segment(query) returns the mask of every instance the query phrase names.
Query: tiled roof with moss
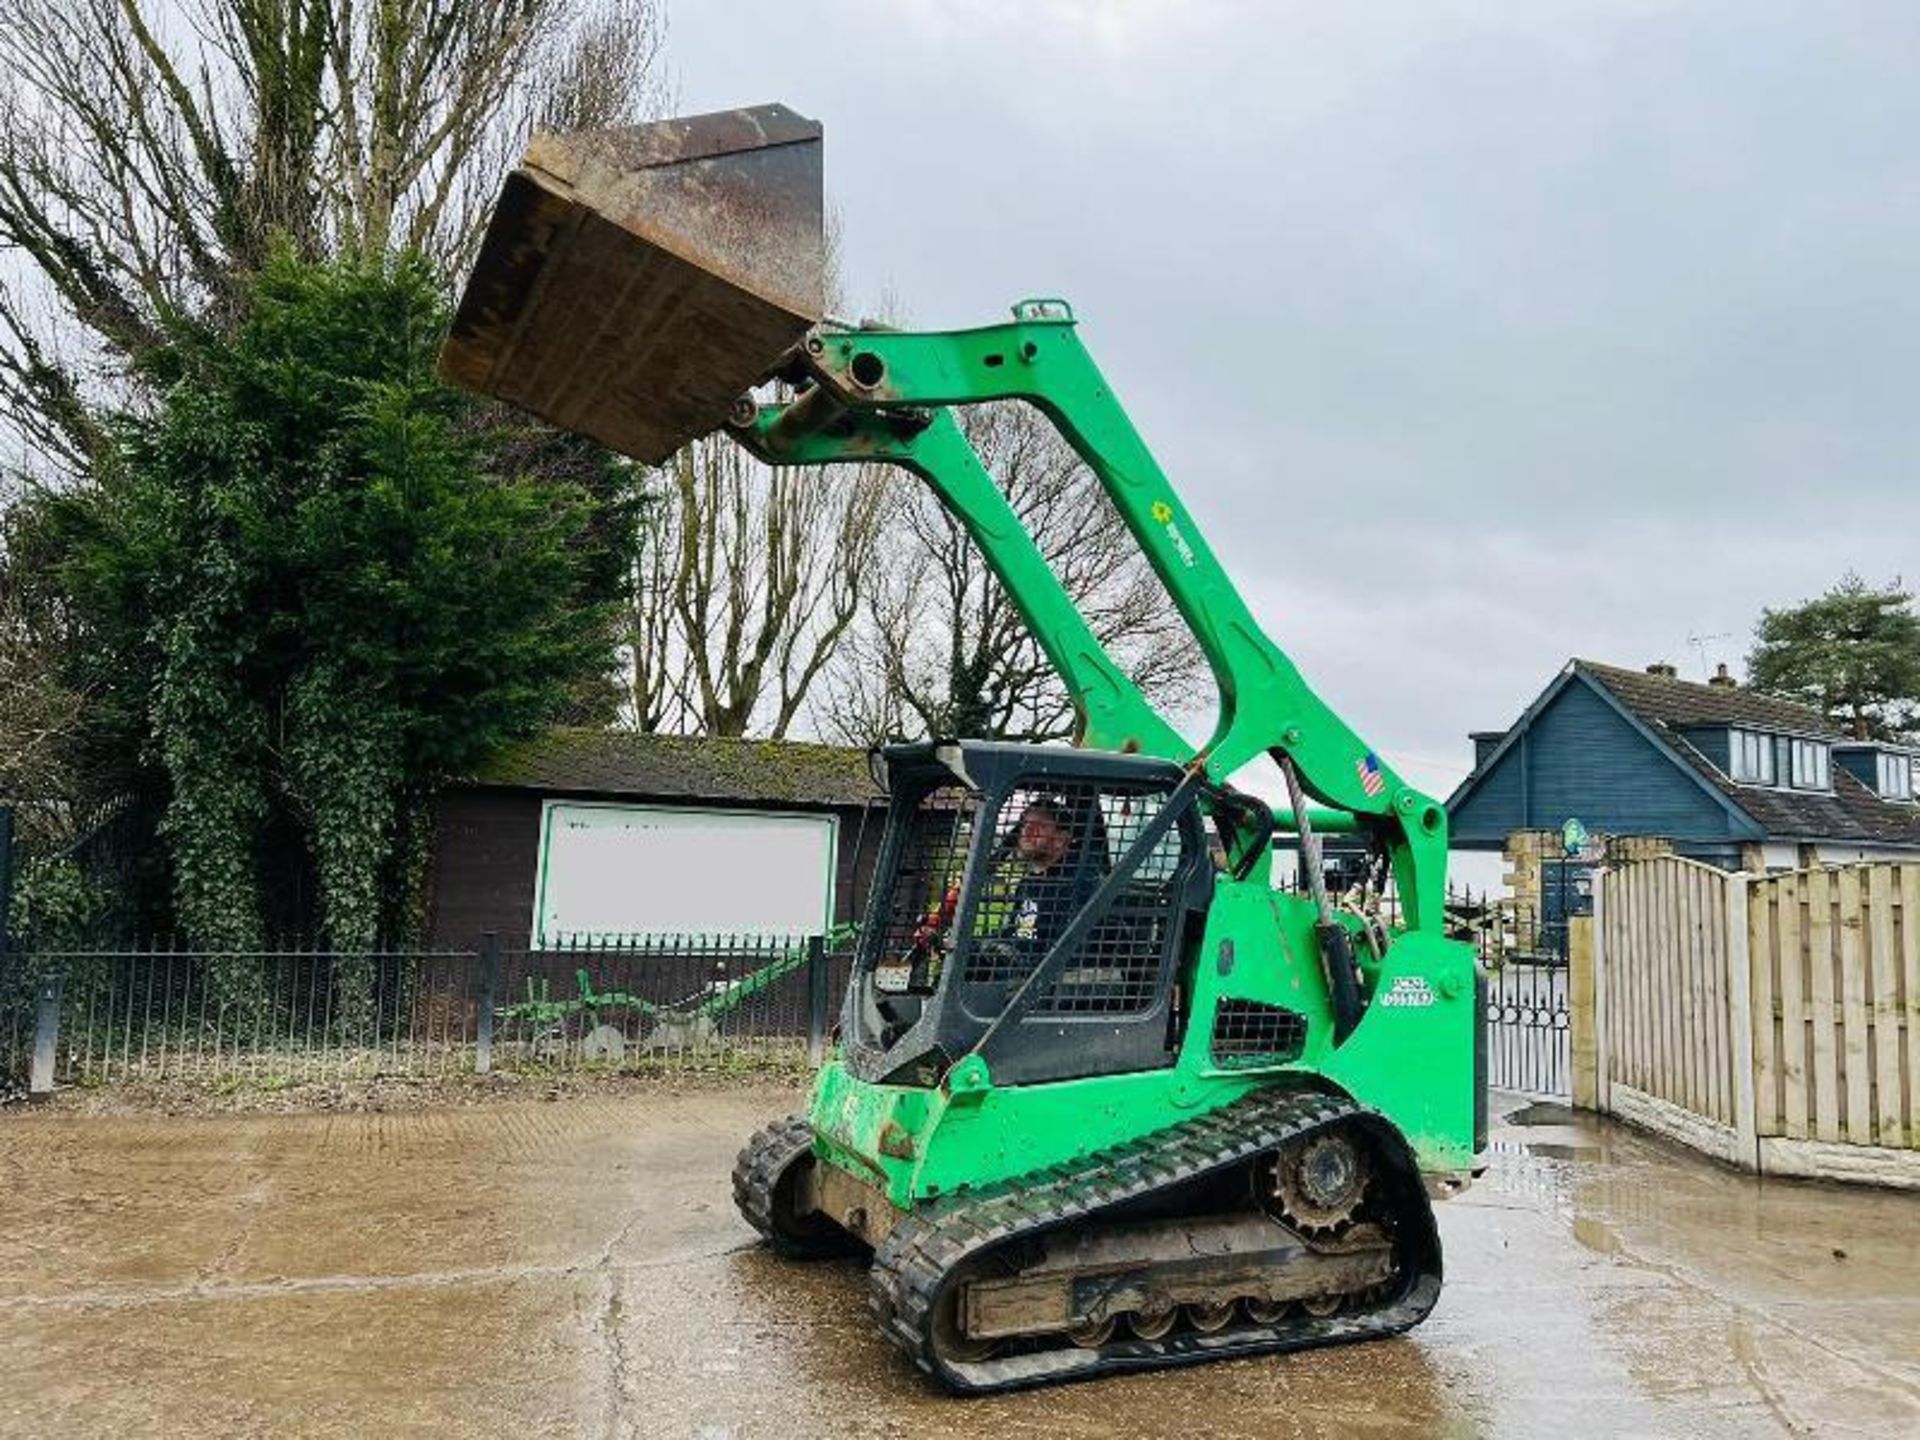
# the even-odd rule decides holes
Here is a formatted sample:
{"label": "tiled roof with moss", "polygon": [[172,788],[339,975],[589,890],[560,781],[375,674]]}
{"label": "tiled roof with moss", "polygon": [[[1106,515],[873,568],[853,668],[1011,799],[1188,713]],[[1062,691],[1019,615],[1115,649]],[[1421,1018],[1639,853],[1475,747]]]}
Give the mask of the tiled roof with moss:
{"label": "tiled roof with moss", "polygon": [[1764,733],[1798,734],[1840,744],[1847,733],[1814,709],[1738,687],[1709,685],[1576,659],[1574,667],[1602,685],[1655,732],[1690,766],[1777,840],[1823,840],[1920,847],[1920,811],[1913,804],[1885,800],[1837,764],[1833,766],[1830,792],[1736,783],[1687,739],[1687,731],[1721,725],[1741,727]]}
{"label": "tiled roof with moss", "polygon": [[884,794],[873,784],[864,750],[804,742],[653,735],[583,728],[558,728],[508,747],[469,779],[472,784],[553,792],[740,803],[842,807],[864,804]]}
{"label": "tiled roof with moss", "polygon": [[1815,709],[1788,700],[1758,693],[1743,686],[1706,684],[1576,658],[1573,665],[1607,687],[1622,703],[1644,718],[1676,728],[1728,725],[1766,731],[1832,739],[1844,739],[1845,732]]}

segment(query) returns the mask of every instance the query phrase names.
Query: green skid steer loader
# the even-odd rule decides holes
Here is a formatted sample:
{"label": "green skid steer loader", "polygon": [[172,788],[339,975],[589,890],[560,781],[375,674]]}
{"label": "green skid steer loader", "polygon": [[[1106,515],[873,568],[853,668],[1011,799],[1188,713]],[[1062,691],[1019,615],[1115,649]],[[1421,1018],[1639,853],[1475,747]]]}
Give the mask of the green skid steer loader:
{"label": "green skid steer loader", "polygon": [[[942,333],[853,326],[823,315],[821,128],[778,105],[536,140],[507,182],[440,361],[446,377],[653,463],[696,437],[722,430],[770,466],[894,463],[927,482],[976,543],[1071,693],[1080,725],[1074,747],[944,739],[881,751],[890,809],[833,1058],[816,1077],[809,1111],[754,1135],[737,1162],[734,1193],[744,1217],[783,1255],[870,1254],[870,1303],[884,1335],[947,1388],[972,1392],[1392,1335],[1419,1323],[1438,1299],[1442,1256],[1429,1200],[1467,1185],[1485,1144],[1483,984],[1472,949],[1445,936],[1446,819],[1322,702],[1254,619],[1087,352],[1064,300],[1022,300],[1005,323]],[[1184,741],[1106,652],[962,434],[955,408],[1011,401],[1037,406],[1091,468],[1196,638],[1217,682],[1221,711],[1203,747]],[[1365,840],[1371,880],[1335,903],[1323,885],[1318,837],[1330,831]],[[1261,756],[1276,766],[1291,804],[1278,810],[1227,783]],[[1299,846],[1307,894],[1277,890],[1270,871],[1276,835]]]}

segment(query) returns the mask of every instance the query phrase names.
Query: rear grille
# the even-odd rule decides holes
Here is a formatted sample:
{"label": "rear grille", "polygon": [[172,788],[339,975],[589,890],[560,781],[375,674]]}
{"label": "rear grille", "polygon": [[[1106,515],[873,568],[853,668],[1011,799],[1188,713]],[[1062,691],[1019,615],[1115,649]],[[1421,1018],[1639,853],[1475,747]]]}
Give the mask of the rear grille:
{"label": "rear grille", "polygon": [[1244,999],[1225,999],[1216,1006],[1210,1047],[1214,1063],[1224,1067],[1287,1063],[1298,1059],[1304,1050],[1308,1024],[1302,1015],[1286,1008]]}

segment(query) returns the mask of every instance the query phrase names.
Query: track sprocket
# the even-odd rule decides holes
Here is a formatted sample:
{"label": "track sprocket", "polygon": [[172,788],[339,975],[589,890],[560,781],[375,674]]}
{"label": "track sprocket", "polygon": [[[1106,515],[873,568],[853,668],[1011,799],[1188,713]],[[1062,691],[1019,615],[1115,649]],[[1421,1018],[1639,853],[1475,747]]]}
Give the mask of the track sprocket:
{"label": "track sprocket", "polygon": [[1365,1148],[1347,1128],[1343,1127],[1298,1138],[1283,1147],[1261,1166],[1262,1204],[1289,1226],[1308,1238],[1330,1238],[1344,1232],[1358,1216],[1371,1178],[1371,1165]]}

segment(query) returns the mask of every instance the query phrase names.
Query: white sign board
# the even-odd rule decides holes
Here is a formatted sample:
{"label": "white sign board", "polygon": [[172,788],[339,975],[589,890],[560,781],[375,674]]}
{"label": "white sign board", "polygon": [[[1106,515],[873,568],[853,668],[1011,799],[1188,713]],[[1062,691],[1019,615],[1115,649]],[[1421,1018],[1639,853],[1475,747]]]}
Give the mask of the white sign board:
{"label": "white sign board", "polygon": [[835,816],[666,809],[599,803],[548,801],[543,808],[533,927],[535,945],[643,934],[811,934],[823,932],[832,919],[837,823]]}

